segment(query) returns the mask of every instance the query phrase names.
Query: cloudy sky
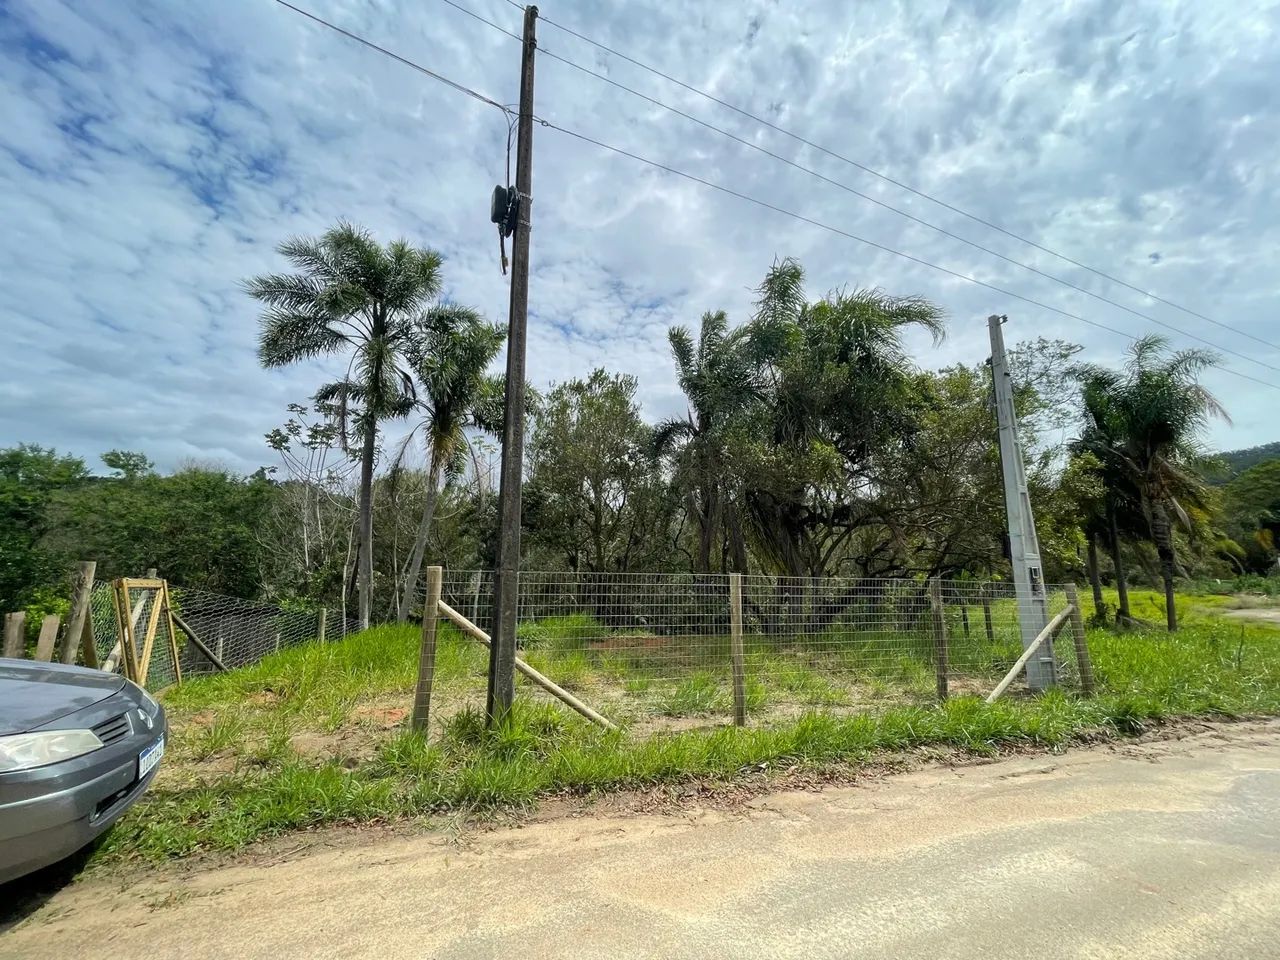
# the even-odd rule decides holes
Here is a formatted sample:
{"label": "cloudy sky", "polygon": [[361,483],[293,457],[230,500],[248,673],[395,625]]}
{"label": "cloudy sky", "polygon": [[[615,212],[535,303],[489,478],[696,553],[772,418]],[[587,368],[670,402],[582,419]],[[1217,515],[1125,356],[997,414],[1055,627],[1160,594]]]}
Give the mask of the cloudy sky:
{"label": "cloudy sky", "polygon": [[[6,359],[0,379],[0,445],[29,440],[92,457],[113,446],[144,450],[164,468],[192,458],[248,469],[271,461],[261,436],[334,371],[321,365],[265,372],[255,362],[256,305],[239,290],[242,277],[285,266],[273,249],[286,235],[318,233],[340,216],[445,253],[449,297],[505,319],[508,291],[487,209],[492,185],[506,179],[506,116],[267,0],[101,3],[0,0],[0,320]],[[542,14],[896,179],[1233,328],[1279,343],[1276,251],[1280,250],[1280,6],[1192,2],[735,3],[602,5],[549,0]],[[947,343],[912,342],[920,366],[984,359],[988,313],[1009,313],[1009,340],[1045,335],[1078,341],[1100,363],[1119,358],[1125,339],[595,148],[547,127],[536,130],[529,375],[540,384],[605,366],[637,375],[646,417],[680,411],[664,333],[712,308],[745,320],[755,286],[775,256],[799,257],[815,297],[836,286],[872,286],[935,298],[951,317]],[[546,57],[538,62],[536,111],[549,121],[1135,336],[1160,327],[932,231]],[[541,46],[895,207],[1220,346],[1229,369],[1209,379],[1235,421],[1212,432],[1218,447],[1276,441],[1280,351],[1106,281],[727,111],[543,23]],[[519,43],[438,0],[297,0],[297,4],[504,103],[517,100]],[[458,1],[517,33],[522,14],[505,0]],[[1198,342],[1164,329],[1179,346]]]}

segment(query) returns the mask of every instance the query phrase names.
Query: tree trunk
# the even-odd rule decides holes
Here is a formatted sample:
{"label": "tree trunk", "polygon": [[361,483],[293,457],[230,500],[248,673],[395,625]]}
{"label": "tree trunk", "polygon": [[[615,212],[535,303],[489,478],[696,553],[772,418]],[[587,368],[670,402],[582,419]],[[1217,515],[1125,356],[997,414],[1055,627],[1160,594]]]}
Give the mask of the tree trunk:
{"label": "tree trunk", "polygon": [[1171,632],[1177,631],[1177,617],[1174,593],[1175,555],[1172,527],[1166,508],[1162,502],[1154,501],[1151,507],[1151,529],[1157,551],[1165,595],[1167,630]]}
{"label": "tree trunk", "polygon": [[1120,547],[1115,506],[1114,502],[1109,498],[1107,503],[1108,531],[1109,545],[1114,567],[1118,597],[1118,608],[1116,616],[1116,624],[1132,622],[1132,616],[1130,611],[1126,577]]}
{"label": "tree trunk", "polygon": [[414,597],[423,562],[426,544],[437,503],[440,471],[440,458],[433,450],[428,473],[427,489],[420,523],[400,596],[397,612],[397,620],[402,623],[407,621]]}
{"label": "tree trunk", "polygon": [[362,450],[361,463],[359,516],[359,621],[361,629],[367,629],[370,622],[373,586],[373,558],[372,487],[376,438],[376,424],[366,423]]}
{"label": "tree trunk", "polygon": [[1104,604],[1100,574],[1096,534],[1090,530],[1087,534],[1087,565],[1095,610],[1095,615],[1100,616],[1104,613]]}

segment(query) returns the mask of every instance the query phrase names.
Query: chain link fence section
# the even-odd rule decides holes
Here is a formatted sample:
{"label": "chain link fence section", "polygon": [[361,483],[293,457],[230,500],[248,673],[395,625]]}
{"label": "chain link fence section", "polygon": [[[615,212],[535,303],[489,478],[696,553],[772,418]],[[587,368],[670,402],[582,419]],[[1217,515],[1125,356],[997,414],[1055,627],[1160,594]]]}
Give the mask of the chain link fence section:
{"label": "chain link fence section", "polygon": [[[945,635],[947,687],[952,695],[987,695],[1023,653],[1015,586],[1009,582],[939,581],[937,610],[928,580],[903,579],[798,578],[748,574],[742,581],[742,638],[747,710],[758,722],[795,715],[813,709],[854,713],[891,705],[934,702],[938,691],[939,619]],[[725,720],[733,714],[729,575],[721,574],[627,574],[521,571],[519,588],[517,642],[520,655],[534,667],[615,721],[645,728],[671,728]],[[492,631],[493,583],[491,571],[444,571],[442,599],[488,633]],[[1061,634],[1055,647],[1061,683],[1074,687],[1078,676],[1069,634]],[[1067,606],[1064,589],[1048,586],[1045,600],[1050,618]],[[1013,695],[1026,690],[1025,678],[1012,687]]]}
{"label": "chain link fence section", "polygon": [[[319,611],[286,610],[280,606],[170,585],[172,609],[229,670],[249,665],[272,653],[318,639],[320,632]],[[120,641],[110,582],[96,584],[90,599],[98,661],[103,664]],[[179,627],[177,635],[181,673],[184,678],[216,671],[214,666],[187,638],[185,631]],[[152,691],[173,683],[176,677],[170,651],[157,643],[146,685]],[[324,634],[328,642],[358,631],[358,622],[344,619],[338,611],[327,611]],[[145,625],[155,591],[139,592],[131,615],[137,623]]]}

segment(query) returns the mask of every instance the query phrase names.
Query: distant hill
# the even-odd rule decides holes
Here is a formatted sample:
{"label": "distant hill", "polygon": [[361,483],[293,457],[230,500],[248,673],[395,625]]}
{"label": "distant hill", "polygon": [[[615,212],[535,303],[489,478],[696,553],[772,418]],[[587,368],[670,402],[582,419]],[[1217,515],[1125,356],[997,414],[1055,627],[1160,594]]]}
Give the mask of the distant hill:
{"label": "distant hill", "polygon": [[1280,441],[1249,448],[1225,452],[1218,454],[1218,458],[1226,465],[1219,482],[1225,482],[1254,466],[1267,461],[1280,458]]}

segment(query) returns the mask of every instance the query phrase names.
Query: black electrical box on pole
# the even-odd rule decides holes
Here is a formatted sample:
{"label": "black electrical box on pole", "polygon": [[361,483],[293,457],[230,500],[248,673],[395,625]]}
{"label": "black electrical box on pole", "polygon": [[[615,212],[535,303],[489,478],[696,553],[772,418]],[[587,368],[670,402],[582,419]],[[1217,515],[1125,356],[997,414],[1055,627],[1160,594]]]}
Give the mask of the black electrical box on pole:
{"label": "black electrical box on pole", "polygon": [[512,236],[511,284],[504,413],[504,423],[499,494],[497,566],[494,583],[494,611],[485,716],[490,724],[506,715],[513,702],[519,586],[521,507],[525,403],[525,366],[532,186],[533,105],[537,7],[526,6],[524,18],[519,109],[517,127],[516,212]]}

